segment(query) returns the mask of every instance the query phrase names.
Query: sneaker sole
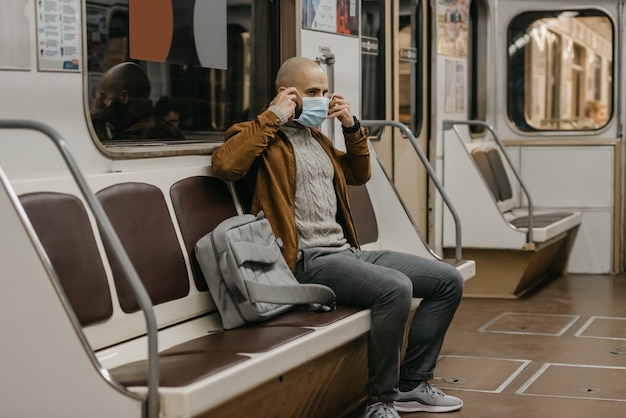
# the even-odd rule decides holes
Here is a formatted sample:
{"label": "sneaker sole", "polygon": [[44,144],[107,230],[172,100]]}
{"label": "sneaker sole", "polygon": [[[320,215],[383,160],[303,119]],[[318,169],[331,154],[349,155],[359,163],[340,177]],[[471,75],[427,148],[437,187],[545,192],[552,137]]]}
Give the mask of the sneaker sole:
{"label": "sneaker sole", "polygon": [[411,401],[405,402],[395,401],[394,406],[397,411],[404,412],[429,412],[433,413],[448,412],[454,411],[459,409],[463,406],[463,402],[459,405],[445,406],[440,406],[426,405],[415,401]]}

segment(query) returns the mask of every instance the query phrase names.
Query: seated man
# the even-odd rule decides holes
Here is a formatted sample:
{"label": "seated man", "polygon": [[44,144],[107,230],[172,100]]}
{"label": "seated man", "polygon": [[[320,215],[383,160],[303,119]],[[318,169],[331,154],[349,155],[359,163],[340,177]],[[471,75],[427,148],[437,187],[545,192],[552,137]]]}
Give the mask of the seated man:
{"label": "seated man", "polygon": [[150,98],[151,86],[148,77],[138,64],[131,62],[124,62],[111,68],[104,73],[100,81],[100,91],[94,102],[91,113],[94,129],[102,141],[111,140],[164,139],[177,140],[185,139],[180,129],[171,123],[157,116],[152,102]]}
{"label": "seated man", "polygon": [[[225,142],[212,155],[212,166],[217,174],[230,181],[243,180],[252,194],[251,209],[253,213],[263,210],[275,233],[283,242],[283,255],[300,283],[322,283],[334,290],[339,304],[371,308],[371,327],[368,337],[368,359],[369,379],[365,418],[399,417],[398,411],[446,412],[460,409],[463,403],[460,399],[445,394],[429,384],[446,332],[460,302],[463,290],[463,278],[455,268],[442,262],[391,251],[360,251],[346,196],[346,184],[362,185],[370,179],[370,158],[366,131],[352,114],[348,100],[338,93],[328,99],[328,78],[317,62],[297,56],[286,61],[279,70],[276,80],[277,94],[268,108],[253,121],[238,123],[227,130]],[[339,151],[317,127],[327,118],[341,121],[347,152]],[[400,355],[412,297],[423,298],[410,326],[408,346],[404,361],[400,364]]]}

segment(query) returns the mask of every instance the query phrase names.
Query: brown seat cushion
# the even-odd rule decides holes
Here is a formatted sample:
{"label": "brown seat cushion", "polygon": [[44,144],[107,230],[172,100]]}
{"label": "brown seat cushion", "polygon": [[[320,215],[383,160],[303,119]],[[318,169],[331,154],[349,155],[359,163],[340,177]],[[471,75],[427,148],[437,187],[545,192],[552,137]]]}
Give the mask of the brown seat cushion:
{"label": "brown seat cushion", "polygon": [[106,275],[88,216],[81,201],[73,195],[49,192],[38,192],[20,196],[20,200],[46,252],[63,290],[80,323],[84,326],[111,318],[113,311],[110,290]]}
{"label": "brown seat cushion", "polygon": [[170,190],[171,199],[188,255],[197,289],[203,291],[209,290],[196,258],[194,248],[197,241],[211,231],[222,221],[237,214],[235,204],[227,184],[219,178],[204,176],[197,176],[181,180],[173,185]]}
{"label": "brown seat cushion", "polygon": [[378,230],[376,217],[366,185],[354,186],[348,185],[347,190],[348,198],[358,241],[362,245],[378,241]]}
{"label": "brown seat cushion", "polygon": [[[134,267],[142,281],[154,305],[185,297],[189,292],[189,279],[181,248],[163,195],[160,189],[152,185],[141,183],[122,183],[105,188],[96,194],[120,239]],[[124,312],[133,312],[138,310],[138,305],[118,262],[112,258],[110,250],[107,248],[121,307]]]}
{"label": "brown seat cushion", "polygon": [[[176,387],[190,384],[250,358],[237,353],[255,353],[267,351],[314,331],[306,329],[293,327],[245,327],[211,334],[185,342],[165,350],[159,354],[160,386],[165,387]],[[126,386],[147,386],[147,361],[137,361],[110,370],[111,375],[120,383]]]}
{"label": "brown seat cushion", "polygon": [[[533,215],[533,228],[542,228],[547,226],[560,220],[572,215],[572,213],[566,212],[556,212],[552,213]],[[529,220],[529,216],[521,216],[510,221],[515,227],[520,228],[528,228]]]}
{"label": "brown seat cushion", "polygon": [[[227,352],[218,353],[208,352],[194,352],[159,356],[160,387],[178,387],[187,385],[249,359],[250,357]],[[147,386],[147,361],[137,361],[109,370],[112,377],[124,386]]]}

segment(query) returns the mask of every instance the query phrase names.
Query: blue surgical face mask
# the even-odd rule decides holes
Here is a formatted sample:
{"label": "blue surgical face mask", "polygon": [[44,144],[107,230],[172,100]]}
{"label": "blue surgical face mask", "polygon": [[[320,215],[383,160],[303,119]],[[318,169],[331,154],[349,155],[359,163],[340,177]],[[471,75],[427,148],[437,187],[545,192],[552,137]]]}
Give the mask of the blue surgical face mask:
{"label": "blue surgical face mask", "polygon": [[301,114],[295,121],[306,127],[319,127],[328,116],[329,99],[325,97],[303,97],[302,99],[303,105]]}

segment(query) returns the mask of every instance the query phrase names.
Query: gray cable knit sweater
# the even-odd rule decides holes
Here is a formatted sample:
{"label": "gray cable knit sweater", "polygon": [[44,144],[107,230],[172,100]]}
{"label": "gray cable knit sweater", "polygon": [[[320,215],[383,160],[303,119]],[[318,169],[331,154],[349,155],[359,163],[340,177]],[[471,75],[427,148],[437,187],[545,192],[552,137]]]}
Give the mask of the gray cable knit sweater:
{"label": "gray cable knit sweater", "polygon": [[343,249],[349,247],[340,224],[336,222],[337,201],[333,185],[334,170],[328,156],[320,145],[312,136],[309,129],[295,122],[289,122],[281,128],[292,143],[296,159],[295,219],[298,232],[298,250],[320,247],[334,247],[338,249]]}

